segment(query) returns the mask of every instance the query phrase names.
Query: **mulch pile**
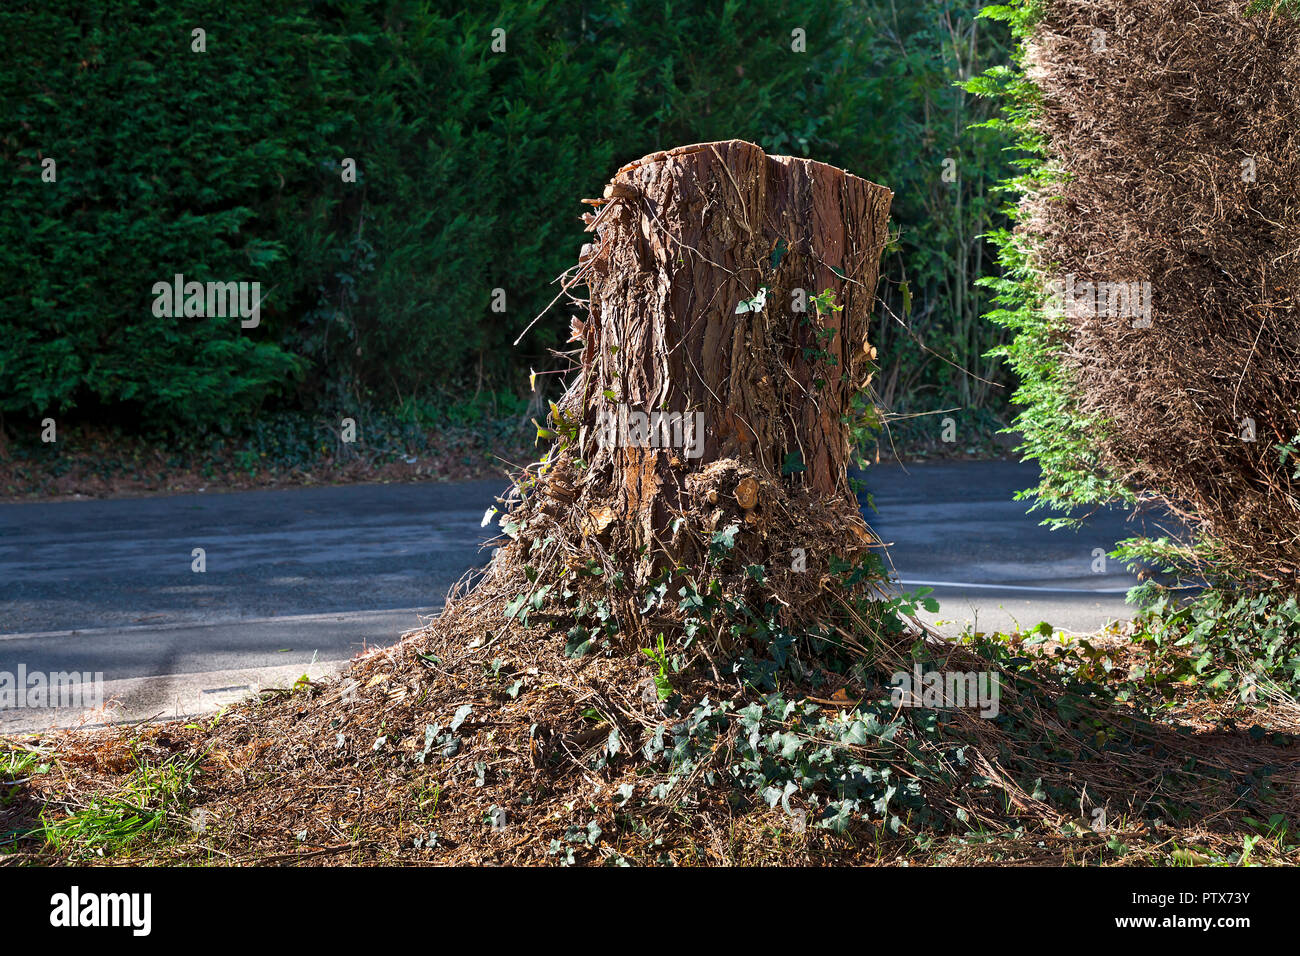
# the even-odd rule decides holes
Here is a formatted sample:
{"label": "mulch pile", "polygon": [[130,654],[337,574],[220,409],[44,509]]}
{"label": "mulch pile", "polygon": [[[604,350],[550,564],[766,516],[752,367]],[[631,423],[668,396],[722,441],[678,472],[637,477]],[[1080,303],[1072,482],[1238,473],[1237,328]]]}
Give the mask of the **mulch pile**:
{"label": "mulch pile", "polygon": [[[370,653],[337,681],[273,693],[234,707],[219,718],[108,731],[53,734],[34,743],[57,758],[53,772],[29,778],[18,801],[0,811],[0,831],[19,832],[43,813],[56,818],[119,791],[139,763],[195,763],[184,812],[168,820],[171,838],[135,842],[125,859],[151,863],[294,864],[871,864],[918,858],[916,832],[889,833],[879,822],[860,821],[845,835],[831,833],[733,786],[724,770],[735,733],[718,741],[716,763],[703,762],[684,780],[642,750],[658,734],[671,733],[686,711],[660,702],[645,658],[619,640],[577,658],[566,655],[566,632],[541,609],[528,629],[504,612],[514,578],[489,569],[477,588],[455,595],[443,616],[391,648]],[[1213,709],[1185,710],[1166,724],[1140,722],[1123,709],[1062,709],[1063,688],[1048,681],[1003,693],[1002,710],[1015,716],[1010,725],[955,711],[944,735],[904,740],[928,766],[966,769],[951,780],[926,779],[927,798],[951,824],[919,859],[923,862],[1112,862],[1111,839],[1127,844],[1127,862],[1160,861],[1175,847],[1225,854],[1240,850],[1246,817],[1300,816],[1300,713],[1285,707],[1269,711],[1267,734],[1225,721]],[[704,666],[673,680],[686,702],[745,700],[746,690]],[[789,697],[812,696],[826,708],[844,710],[869,692],[850,676],[838,691],[788,688]],[[8,862],[59,862],[65,858],[51,846],[19,845]],[[953,646],[948,666],[966,669],[987,665]],[[1110,830],[1091,832],[1093,807],[1107,808]],[[902,780],[917,773],[916,763],[895,763]],[[907,647],[883,650],[899,657],[885,667],[903,666]],[[1127,648],[1115,647],[1116,665],[1127,666]]]}

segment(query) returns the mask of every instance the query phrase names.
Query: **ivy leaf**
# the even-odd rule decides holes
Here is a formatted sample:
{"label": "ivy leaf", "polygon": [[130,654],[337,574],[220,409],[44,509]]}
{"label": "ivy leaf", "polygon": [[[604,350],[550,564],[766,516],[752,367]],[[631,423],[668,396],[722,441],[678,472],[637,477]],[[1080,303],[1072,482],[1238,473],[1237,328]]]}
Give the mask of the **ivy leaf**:
{"label": "ivy leaf", "polygon": [[867,729],[862,721],[853,721],[841,738],[843,742],[850,745],[863,746],[867,745],[868,739]]}
{"label": "ivy leaf", "polygon": [[787,246],[784,238],[778,238],[771,256],[771,265],[773,270],[777,269],[787,250]]}
{"label": "ivy leaf", "polygon": [[528,599],[528,594],[524,593],[519,595],[508,603],[505,609],[505,615],[507,620],[513,620],[521,611]]}
{"label": "ivy leaf", "polygon": [[722,549],[729,550],[733,549],[735,545],[735,537],[739,530],[739,525],[734,523],[719,531],[714,532],[711,538],[711,545]]}
{"label": "ivy leaf", "polygon": [[1232,679],[1233,673],[1229,670],[1225,669],[1220,671],[1215,677],[1206,684],[1207,687],[1214,690],[1220,690],[1227,686]]}
{"label": "ivy leaf", "polygon": [[766,303],[767,287],[761,287],[753,298],[748,300],[742,300],[736,307],[735,314],[749,313],[750,312],[756,313],[762,311]]}
{"label": "ivy leaf", "polygon": [[452,721],[449,726],[449,730],[455,733],[472,711],[472,705],[466,704],[457,709]]}
{"label": "ivy leaf", "polygon": [[788,760],[794,757],[798,752],[803,743],[802,739],[799,735],[792,733],[783,733],[776,736],[776,742],[781,746],[780,755],[781,759]]}
{"label": "ivy leaf", "polygon": [[567,639],[564,651],[565,656],[571,658],[578,658],[584,656],[590,648],[591,642],[591,633],[581,625],[577,625],[567,633]]}

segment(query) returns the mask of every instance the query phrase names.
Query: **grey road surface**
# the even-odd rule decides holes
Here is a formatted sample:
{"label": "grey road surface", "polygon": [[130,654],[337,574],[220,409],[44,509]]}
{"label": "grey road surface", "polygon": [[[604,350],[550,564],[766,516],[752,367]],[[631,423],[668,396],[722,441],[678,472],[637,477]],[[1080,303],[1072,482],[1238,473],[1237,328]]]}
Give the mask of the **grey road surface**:
{"label": "grey road surface", "polygon": [[1105,557],[1120,540],[1145,532],[1159,534],[1162,528],[1175,529],[1163,516],[1109,509],[1090,515],[1082,528],[1052,531],[1040,523],[1054,512],[1026,513],[1029,503],[1014,500],[1015,493],[1037,483],[1037,465],[1012,462],[947,462],[923,464],[875,466],[860,476],[872,494],[875,511],[865,510],[867,521],[888,548],[888,559],[906,592],[929,586],[941,605],[939,613],[920,615],[947,633],[957,633],[968,626],[987,631],[1034,626],[1042,620],[1066,632],[1087,633],[1132,615],[1124,595],[1137,581],[1119,562]]}
{"label": "grey road surface", "polygon": [[[470,568],[485,564],[483,515],[503,486],[495,482],[367,485],[131,499],[0,505],[0,676],[25,664],[27,673],[102,673],[107,695],[124,703],[98,722],[212,710],[259,686],[290,684],[301,675],[323,676],[368,647],[387,645],[437,611],[448,588]],[[38,708],[0,710],[0,731],[38,727],[53,716]],[[203,548],[204,572],[194,571],[195,548]]]}
{"label": "grey road surface", "polygon": [[[291,684],[298,676],[329,674],[365,648],[388,644],[438,610],[449,587],[468,570],[486,563],[482,517],[502,487],[497,481],[464,483],[365,485],[114,500],[0,504],[0,673],[101,673],[110,707],[89,716],[94,723],[210,711],[259,686]],[[1122,514],[1100,513],[1083,532],[1049,532],[1010,496],[1035,481],[1035,468],[1009,462],[872,466],[864,476],[878,513],[867,512],[868,521],[885,543],[904,590],[934,586],[941,630],[955,630],[969,622],[984,630],[1045,620],[1065,630],[1088,631],[1128,614],[1122,594],[1133,581],[1111,560],[1102,574],[1094,571],[1094,549],[1111,550],[1115,541],[1135,531]],[[81,717],[77,710],[13,707],[0,712],[0,731],[30,729]],[[206,571],[193,571],[195,548],[203,548]]]}

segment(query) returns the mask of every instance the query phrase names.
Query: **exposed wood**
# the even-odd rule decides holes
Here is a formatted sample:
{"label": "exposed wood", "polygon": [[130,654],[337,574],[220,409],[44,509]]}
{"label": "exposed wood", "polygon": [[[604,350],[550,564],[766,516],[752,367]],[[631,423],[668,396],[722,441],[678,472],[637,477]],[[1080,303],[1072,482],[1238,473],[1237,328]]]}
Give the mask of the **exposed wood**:
{"label": "exposed wood", "polygon": [[[560,406],[565,418],[578,424],[576,446],[568,457],[582,460],[582,500],[606,504],[629,531],[629,544],[652,552],[669,549],[672,520],[688,508],[687,478],[718,461],[737,461],[747,477],[721,489],[739,502],[751,526],[760,520],[768,498],[760,488],[801,489],[841,506],[846,526],[837,530],[848,540],[858,540],[861,521],[846,478],[848,443],[844,416],[870,373],[869,325],[892,192],[823,162],[772,155],[745,141],[703,143],[657,153],[624,167],[603,192],[607,200],[586,227],[597,235],[579,257],[589,294],[589,316],[572,327],[584,343],[581,372]],[[836,306],[818,312],[813,298],[828,289]],[[579,520],[588,534],[597,524],[588,508]],[[655,416],[649,435],[636,429],[641,417]]]}

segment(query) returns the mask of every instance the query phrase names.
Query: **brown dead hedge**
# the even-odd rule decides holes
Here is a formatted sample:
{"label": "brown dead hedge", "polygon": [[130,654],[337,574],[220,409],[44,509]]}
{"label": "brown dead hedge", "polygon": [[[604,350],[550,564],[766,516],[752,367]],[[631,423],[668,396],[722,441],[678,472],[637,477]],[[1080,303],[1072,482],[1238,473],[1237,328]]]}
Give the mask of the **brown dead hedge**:
{"label": "brown dead hedge", "polygon": [[[1278,14],[1247,15],[1247,3],[1169,0],[1047,0],[1042,21],[1025,50],[1024,70],[1042,93],[1041,134],[1066,179],[1031,199],[1023,225],[1065,313],[1060,358],[1078,389],[1077,410],[1106,424],[1095,437],[1098,465],[1119,482],[1147,496],[1161,497],[1219,547],[1232,567],[1292,586],[1300,581],[1300,463],[1285,451],[1300,430],[1300,333],[1295,306],[1300,265],[1300,21]],[[1147,323],[1140,307],[1144,293],[1151,297]]]}

